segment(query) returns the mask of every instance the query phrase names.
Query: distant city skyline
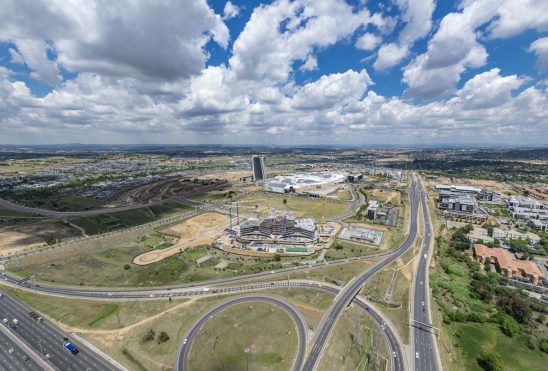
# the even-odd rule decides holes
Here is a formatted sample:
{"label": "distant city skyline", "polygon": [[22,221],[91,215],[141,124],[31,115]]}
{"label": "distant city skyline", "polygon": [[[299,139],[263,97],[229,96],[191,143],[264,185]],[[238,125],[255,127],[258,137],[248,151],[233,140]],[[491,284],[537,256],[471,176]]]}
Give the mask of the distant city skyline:
{"label": "distant city skyline", "polygon": [[548,144],[548,4],[545,0],[464,0],[460,1],[396,0],[382,2],[358,0],[236,1],[174,0],[159,2],[118,1],[113,5],[96,0],[67,3],[59,0],[7,1],[0,3],[0,144],[121,144],[324,145],[347,147],[393,146],[540,146]]}

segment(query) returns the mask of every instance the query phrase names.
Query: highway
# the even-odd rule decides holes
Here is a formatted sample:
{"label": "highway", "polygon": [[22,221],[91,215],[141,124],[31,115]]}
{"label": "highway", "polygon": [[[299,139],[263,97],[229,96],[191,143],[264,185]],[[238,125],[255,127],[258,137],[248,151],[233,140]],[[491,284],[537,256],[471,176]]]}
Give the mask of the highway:
{"label": "highway", "polygon": [[412,362],[414,370],[427,371],[434,371],[441,370],[436,340],[434,336],[434,331],[431,325],[431,313],[429,293],[429,282],[428,278],[429,268],[429,263],[432,252],[431,246],[433,233],[427,199],[426,192],[421,191],[421,200],[424,219],[424,228],[425,234],[420,252],[419,261],[414,276],[411,297],[411,306],[412,310],[410,327],[412,350]]}
{"label": "highway", "polygon": [[276,305],[288,313],[294,321],[297,330],[298,340],[298,345],[297,354],[294,360],[292,369],[296,371],[300,370],[304,361],[306,346],[306,333],[307,325],[299,312],[290,305],[281,300],[274,297],[259,295],[254,295],[250,296],[240,296],[222,303],[208,312],[193,325],[187,334],[184,341],[180,345],[175,361],[174,367],[176,371],[188,371],[188,359],[192,341],[203,325],[210,319],[229,307],[239,304],[249,302],[255,302],[259,301]]}
{"label": "highway", "polygon": [[[0,369],[3,370],[26,371],[43,370],[46,369],[41,366],[20,347],[17,344],[11,337],[12,335],[8,336],[4,331],[0,331]],[[0,322],[0,326],[4,326],[4,324]],[[5,331],[11,331],[8,327]]]}
{"label": "highway", "polygon": [[[230,293],[245,292],[254,290],[284,287],[283,283],[242,284],[238,286],[228,287],[211,287],[240,281],[279,275],[304,269],[312,269],[324,266],[344,264],[352,261],[372,258],[373,256],[340,260],[333,262],[316,263],[300,267],[292,267],[270,272],[266,272],[190,285],[184,285],[158,288],[116,289],[89,289],[31,285],[7,274],[3,274],[4,283],[31,291],[52,295],[103,300],[152,300],[162,297],[180,296],[181,297],[214,295]],[[397,250],[376,255],[385,257],[385,259],[371,267],[348,283],[337,295],[333,303],[316,329],[312,343],[312,349],[302,369],[307,370],[314,370],[317,366],[330,335],[338,318],[345,308],[353,302],[372,316],[376,323],[381,325],[388,340],[391,350],[396,355],[393,360],[392,368],[396,370],[405,370],[404,352],[398,335],[391,330],[389,326],[385,326],[381,316],[365,303],[356,297],[359,292],[368,279],[406,252],[414,243],[417,233],[417,221],[419,202],[419,192],[417,183],[412,175],[409,190],[409,197],[411,208],[411,213],[407,237]],[[281,281],[292,287],[306,287],[311,285],[324,291],[328,290],[320,284],[307,284],[285,281]],[[19,309],[24,314],[29,322],[28,312]],[[358,206],[361,201],[359,196],[354,206]],[[65,357],[70,354],[60,347],[62,351]],[[45,339],[54,339],[50,333]],[[66,359],[59,362],[69,363]],[[55,353],[52,359],[57,358]]]}
{"label": "highway", "polygon": [[[312,349],[302,370],[309,371],[315,370],[332,331],[337,320],[342,313],[368,280],[379,271],[391,263],[407,251],[414,243],[417,233],[417,223],[419,200],[416,180],[412,176],[409,191],[409,197],[411,208],[409,229],[407,237],[400,247],[396,251],[392,252],[383,260],[350,281],[340,292],[322,319],[314,334]],[[397,362],[392,367],[397,368]]]}
{"label": "highway", "polygon": [[[70,337],[70,335],[65,333],[56,326],[47,320],[40,322],[30,317],[29,313],[34,310],[15,300],[3,293],[3,296],[0,300],[0,315],[8,320],[9,324],[13,326],[13,319],[17,319],[19,322],[12,331],[24,342],[37,353],[45,357],[48,363],[52,365],[55,369],[63,371],[68,370],[85,370],[89,371],[110,370],[114,369],[113,365],[104,360]],[[69,339],[80,351],[77,355],[73,355],[63,347],[64,337]],[[0,326],[7,326],[3,321]],[[50,357],[46,357],[49,353]]]}

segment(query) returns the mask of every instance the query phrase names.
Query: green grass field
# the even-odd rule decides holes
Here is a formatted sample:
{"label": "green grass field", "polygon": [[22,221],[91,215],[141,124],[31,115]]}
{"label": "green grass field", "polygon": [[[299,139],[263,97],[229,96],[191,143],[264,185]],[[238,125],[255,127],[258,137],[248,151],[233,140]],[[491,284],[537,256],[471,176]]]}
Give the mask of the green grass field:
{"label": "green grass field", "polygon": [[167,299],[146,301],[118,301],[114,302],[104,301],[62,298],[46,295],[39,295],[20,290],[2,287],[2,290],[18,299],[40,312],[59,322],[71,327],[96,330],[105,329],[109,330],[122,328],[146,319],[158,313],[168,309],[179,303],[184,302],[189,299],[174,299],[171,303]]}
{"label": "green grass field", "polygon": [[[312,217],[319,221],[323,218],[332,218],[345,212],[348,204],[339,202],[332,202],[324,200],[300,197],[290,197],[282,195],[272,194],[253,194],[238,201],[242,211],[248,210],[266,214],[270,213],[273,209],[282,210],[287,210],[294,213],[297,216],[307,216]],[[284,204],[284,198],[287,202]],[[258,207],[254,208],[256,204]]]}
{"label": "green grass field", "polygon": [[190,207],[175,203],[166,203],[161,205],[156,205],[130,210],[113,213],[74,218],[71,222],[83,228],[88,235],[99,234],[115,230],[142,224],[156,220],[178,213],[184,212],[190,210]]}
{"label": "green grass field", "polygon": [[[68,285],[105,286],[109,287],[120,286],[160,286],[179,283],[189,283],[236,276],[281,268],[282,262],[275,262],[270,258],[261,258],[240,256],[226,253],[207,246],[198,246],[150,265],[140,266],[132,263],[133,257],[151,249],[137,242],[132,242],[119,245],[99,248],[88,248],[79,250],[60,259],[47,260],[46,264],[44,259],[21,259],[21,263],[12,264],[8,267],[9,271],[23,277],[35,274],[38,281]],[[198,267],[197,259],[211,253],[212,258]],[[221,260],[225,260],[229,263],[226,268],[220,269],[214,268]],[[301,260],[298,258],[287,258],[289,262]],[[125,269],[126,263],[131,269]],[[99,269],[102,274],[97,274]]]}
{"label": "green grass field", "polygon": [[[189,360],[189,370],[243,370],[247,369],[256,370],[286,370],[290,368],[297,349],[297,338],[295,326],[289,315],[277,307],[269,304],[258,302],[253,302],[230,307],[205,324],[201,331],[192,342]],[[244,352],[246,348],[250,349],[248,355]]]}

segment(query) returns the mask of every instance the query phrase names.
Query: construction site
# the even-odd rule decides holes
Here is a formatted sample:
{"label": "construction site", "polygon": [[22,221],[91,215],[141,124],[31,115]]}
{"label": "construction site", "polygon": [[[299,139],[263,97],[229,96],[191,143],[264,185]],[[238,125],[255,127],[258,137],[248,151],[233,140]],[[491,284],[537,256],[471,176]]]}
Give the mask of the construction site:
{"label": "construction site", "polygon": [[241,220],[238,205],[236,205],[234,214],[231,207],[229,211],[229,225],[224,234],[215,240],[214,245],[219,249],[234,253],[258,255],[266,254],[299,255],[309,255],[323,248],[327,248],[341,227],[338,223],[330,222],[318,224],[314,218],[307,217],[303,218],[296,218],[293,214],[276,210],[264,217]]}

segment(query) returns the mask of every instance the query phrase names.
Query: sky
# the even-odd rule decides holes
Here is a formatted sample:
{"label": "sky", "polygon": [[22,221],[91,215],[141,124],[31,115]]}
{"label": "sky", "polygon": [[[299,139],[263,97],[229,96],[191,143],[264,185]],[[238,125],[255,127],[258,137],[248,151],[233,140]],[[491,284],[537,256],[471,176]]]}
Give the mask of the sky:
{"label": "sky", "polygon": [[323,145],[548,145],[548,2],[544,0],[385,0],[298,0],[294,1],[184,0],[5,0],[0,2],[0,144],[47,144],[70,143],[111,144],[200,144]]}

